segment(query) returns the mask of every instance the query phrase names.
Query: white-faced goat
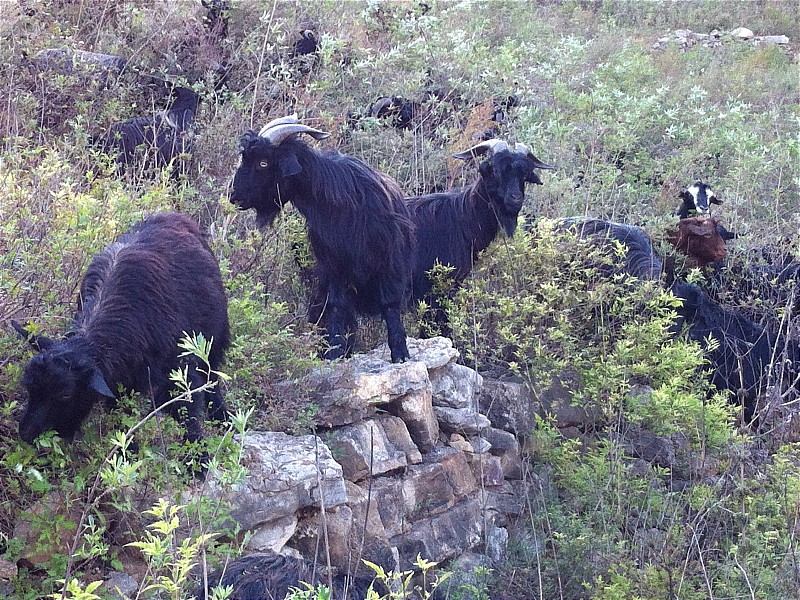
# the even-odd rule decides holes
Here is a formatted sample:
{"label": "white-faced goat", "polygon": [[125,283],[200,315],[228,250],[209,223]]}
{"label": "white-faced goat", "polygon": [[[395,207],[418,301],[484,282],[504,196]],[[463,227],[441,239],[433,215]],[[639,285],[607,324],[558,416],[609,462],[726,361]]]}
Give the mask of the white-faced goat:
{"label": "white-faced goat", "polygon": [[[672,288],[672,293],[683,301],[677,311],[679,318],[676,324],[676,331],[685,325],[689,338],[699,343],[706,351],[710,363],[712,382],[717,389],[731,391],[733,400],[743,407],[745,422],[753,420],[760,405],[759,401],[771,386],[782,391],[787,390],[796,397],[800,392],[800,347],[797,342],[758,325],[746,317],[717,303],[696,285],[684,282],[676,282]],[[709,346],[710,339],[716,342]]]}
{"label": "white-faced goat", "polygon": [[467,188],[408,198],[407,202],[416,230],[418,249],[413,274],[411,297],[413,301],[425,301],[432,311],[432,316],[442,335],[450,335],[448,320],[441,306],[440,296],[432,291],[434,283],[429,274],[436,264],[453,268],[449,276],[457,286],[468,276],[479,254],[495,239],[501,228],[511,237],[516,229],[518,217],[523,204],[526,183],[542,184],[536,169],[555,169],[539,160],[525,144],[517,144],[513,149],[503,140],[491,139],[480,143],[465,151],[452,155],[457,159],[467,160],[489,154],[478,166],[479,179]]}
{"label": "white-faced goat", "polygon": [[358,159],[335,152],[319,152],[310,147],[297,136],[303,133],[317,139],[327,138],[330,134],[299,123],[295,115],[271,121],[257,134],[252,130],[242,137],[242,161],[234,177],[230,200],[241,209],[255,209],[257,226],[271,225],[285,202],[291,202],[306,219],[310,244],[317,262],[318,285],[310,311],[310,321],[325,323],[330,348],[325,355],[329,360],[352,353],[357,325],[356,313],[381,315],[386,324],[388,341],[393,363],[409,359],[405,331],[400,314],[409,285],[414,258],[414,227],[400,189],[391,178],[374,170]]}
{"label": "white-faced goat", "polygon": [[[20,422],[19,433],[24,441],[31,443],[42,433],[53,429],[69,440],[75,435],[97,401],[103,399],[113,402],[118,386],[152,395],[153,406],[159,407],[168,402],[175,387],[169,373],[180,367],[186,367],[191,389],[200,389],[209,381],[217,381],[214,374],[205,374],[198,358],[182,358],[178,341],[188,334],[200,334],[212,342],[209,360],[212,371],[219,368],[230,339],[226,298],[217,261],[197,224],[189,216],[173,213],[158,213],[137,224],[94,258],[83,278],[78,299],[78,310],[71,330],[61,341],[38,335],[31,335],[16,321],[12,326],[40,352],[25,367],[22,383],[28,393],[27,409]],[[185,425],[187,441],[202,440],[202,425],[207,404],[214,419],[224,421],[226,414],[221,390],[212,387],[192,395],[191,400],[172,403],[168,407],[169,413]]]}
{"label": "white-faced goat", "polygon": [[602,265],[600,269],[605,275],[612,275],[616,273],[624,273],[642,280],[657,280],[661,277],[662,267],[662,261],[655,252],[649,237],[640,227],[603,220],[585,217],[566,218],[558,224],[558,228],[574,232],[582,238],[589,239],[606,248],[617,241],[624,246],[624,253],[621,257],[620,264],[612,266]]}
{"label": "white-faced goat", "polygon": [[[710,205],[721,205],[723,202],[708,185],[701,181],[696,181],[694,184],[681,191],[678,196],[682,201],[675,213],[679,219],[685,219],[693,217],[710,217]],[[737,234],[728,230],[718,222],[714,223],[722,240],[726,242],[736,238]]]}
{"label": "white-faced goat", "polygon": [[182,158],[191,153],[193,136],[191,129],[198,107],[199,97],[191,88],[175,87],[172,92],[174,99],[168,109],[146,117],[137,117],[113,124],[103,138],[103,151],[115,158],[117,164],[129,166],[141,160],[143,166],[161,168],[177,162],[174,173],[178,174],[183,164]]}

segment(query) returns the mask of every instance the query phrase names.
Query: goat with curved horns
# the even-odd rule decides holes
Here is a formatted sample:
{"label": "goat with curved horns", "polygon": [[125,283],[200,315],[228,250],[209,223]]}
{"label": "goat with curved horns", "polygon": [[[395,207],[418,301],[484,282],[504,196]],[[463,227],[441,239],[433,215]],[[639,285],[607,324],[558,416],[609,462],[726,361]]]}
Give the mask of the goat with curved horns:
{"label": "goat with curved horns", "polygon": [[415,252],[414,227],[398,186],[390,177],[371,168],[358,159],[335,152],[315,151],[297,137],[301,133],[319,140],[329,137],[329,133],[304,125],[294,115],[272,120],[257,134],[252,130],[242,137],[242,161],[234,176],[231,201],[241,209],[255,209],[257,226],[271,225],[285,202],[292,202],[306,219],[310,243],[317,262],[318,287],[309,315],[310,321],[325,323],[330,348],[324,356],[330,360],[352,353],[357,325],[356,314],[380,314],[386,323],[388,342],[393,363],[409,359],[405,331],[400,315],[410,281]]}
{"label": "goat with curved horns", "polygon": [[501,226],[508,236],[512,236],[516,229],[519,213],[523,205],[526,183],[543,184],[535,169],[553,170],[556,168],[539,160],[525,144],[517,143],[512,149],[505,141],[490,138],[462,152],[453,154],[454,158],[468,160],[487,155],[478,167],[479,179],[471,186],[446,192],[408,198],[408,205],[417,231],[418,249],[412,284],[412,299],[416,301],[424,300],[432,310],[432,316],[442,335],[450,335],[448,320],[441,307],[440,296],[432,292],[433,283],[429,273],[437,263],[454,268],[451,275],[456,287],[468,276],[479,254],[496,238]]}

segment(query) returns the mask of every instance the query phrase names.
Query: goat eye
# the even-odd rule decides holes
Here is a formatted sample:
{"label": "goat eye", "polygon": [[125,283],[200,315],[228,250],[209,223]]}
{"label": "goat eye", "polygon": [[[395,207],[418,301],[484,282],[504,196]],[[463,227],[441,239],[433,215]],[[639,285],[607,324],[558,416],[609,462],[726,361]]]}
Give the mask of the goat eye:
{"label": "goat eye", "polygon": [[260,161],[259,166],[261,168],[267,168],[269,165],[268,161]]}

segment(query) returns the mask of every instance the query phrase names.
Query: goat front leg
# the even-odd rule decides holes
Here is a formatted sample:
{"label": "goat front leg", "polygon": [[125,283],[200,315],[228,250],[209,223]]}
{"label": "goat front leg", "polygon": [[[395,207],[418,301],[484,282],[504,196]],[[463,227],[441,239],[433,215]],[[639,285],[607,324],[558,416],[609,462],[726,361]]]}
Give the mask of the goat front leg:
{"label": "goat front leg", "polygon": [[386,322],[387,332],[387,339],[391,355],[392,363],[405,362],[411,358],[407,347],[406,332],[401,317],[401,313],[398,306],[384,307],[382,311],[382,318]]}

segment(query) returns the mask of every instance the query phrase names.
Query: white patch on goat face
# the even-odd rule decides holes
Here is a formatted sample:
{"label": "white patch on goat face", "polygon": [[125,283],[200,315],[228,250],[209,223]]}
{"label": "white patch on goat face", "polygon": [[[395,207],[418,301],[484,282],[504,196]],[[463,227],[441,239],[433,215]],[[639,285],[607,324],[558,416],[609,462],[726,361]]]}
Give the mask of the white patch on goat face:
{"label": "white patch on goat face", "polygon": [[687,192],[692,196],[695,209],[698,215],[704,215],[708,213],[708,206],[700,206],[699,203],[700,187],[696,185],[693,185],[687,188]]}

